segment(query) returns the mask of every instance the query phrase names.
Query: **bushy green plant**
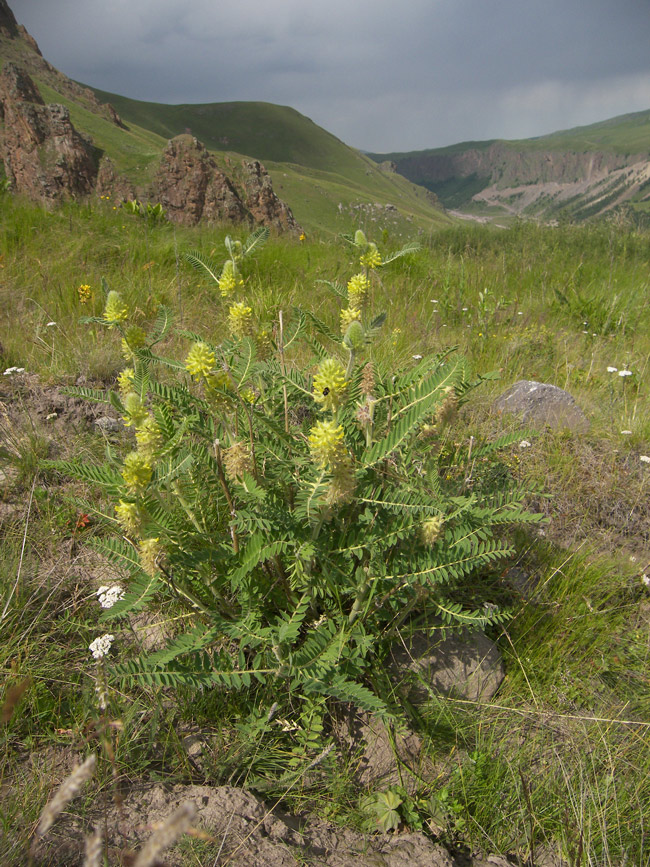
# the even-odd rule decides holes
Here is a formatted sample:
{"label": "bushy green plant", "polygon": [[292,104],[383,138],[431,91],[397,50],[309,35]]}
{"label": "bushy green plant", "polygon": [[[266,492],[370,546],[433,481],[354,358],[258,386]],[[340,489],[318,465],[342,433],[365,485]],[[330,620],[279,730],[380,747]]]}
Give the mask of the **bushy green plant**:
{"label": "bushy green plant", "polygon": [[308,311],[296,309],[276,322],[272,333],[258,326],[247,303],[233,300],[245,291],[240,261],[263,237],[254,235],[236,249],[231,241],[227,265],[220,269],[193,253],[187,258],[213,279],[230,304],[229,335],[215,341],[181,331],[191,344],[184,360],[166,357],[156,350],[170,329],[170,313],[163,307],[150,334],[130,323],[130,312],[118,292],[108,292],[103,316],[91,320],[119,333],[128,367],[121,372],[116,392],[73,389],[74,393],[115,406],[134,435],[134,449],[121,458],[109,447],[104,465],[51,461],[50,466],[101,486],[115,501],[114,534],[96,543],[106,555],[131,574],[128,592],[104,616],[116,620],[151,604],[158,594],[173,598],[191,612],[188,628],[159,651],[119,663],[111,669],[119,678],[156,685],[255,689],[255,683],[273,681],[297,699],[321,696],[350,702],[386,717],[392,708],[371,679],[373,668],[392,639],[418,613],[440,618],[448,624],[485,626],[505,617],[497,608],[466,610],[458,601],[457,591],[514,548],[502,532],[504,525],[539,520],[522,507],[523,491],[482,492],[472,487],[468,462],[488,457],[515,437],[453,453],[443,447],[444,431],[481,377],[472,381],[465,360],[450,350],[415,360],[410,369],[398,371],[376,359],[375,345],[385,317],[372,315],[369,300],[376,270],[414,249],[413,244],[386,258],[359,232],[347,239],[358,252],[361,270],[344,285],[328,284],[344,300],[338,332]]}

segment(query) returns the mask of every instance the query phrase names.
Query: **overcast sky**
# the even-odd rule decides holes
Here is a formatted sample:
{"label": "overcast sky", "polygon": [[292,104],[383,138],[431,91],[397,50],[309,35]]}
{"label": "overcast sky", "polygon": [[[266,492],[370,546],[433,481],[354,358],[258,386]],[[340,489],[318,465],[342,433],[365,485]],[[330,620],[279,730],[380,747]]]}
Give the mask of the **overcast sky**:
{"label": "overcast sky", "polygon": [[292,106],[354,147],[379,152],[436,147],[467,140],[529,137],[650,108],[650,0],[239,0],[8,0],[15,15],[37,41],[45,58],[73,79],[136,99],[169,103],[259,100]]}

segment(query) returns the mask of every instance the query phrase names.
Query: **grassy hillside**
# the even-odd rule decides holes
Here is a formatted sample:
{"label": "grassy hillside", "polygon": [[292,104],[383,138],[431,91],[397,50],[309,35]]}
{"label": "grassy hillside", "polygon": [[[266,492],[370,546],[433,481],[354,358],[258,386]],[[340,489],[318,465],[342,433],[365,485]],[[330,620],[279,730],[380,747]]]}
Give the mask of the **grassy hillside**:
{"label": "grassy hillside", "polygon": [[[243,154],[263,161],[273,180],[276,191],[289,204],[300,224],[307,229],[339,229],[353,222],[374,222],[404,236],[412,229],[411,223],[425,230],[451,222],[419,188],[399,175],[382,172],[371,159],[348,146],[292,108],[259,102],[247,102],[171,105],[137,101],[94,88],[95,95],[103,102],[110,102],[129,126],[135,124],[167,139],[189,130],[211,150],[225,159],[240,159]],[[369,207],[376,204],[393,204],[400,213]]]}
{"label": "grassy hillside", "polygon": [[[245,157],[258,159],[265,163],[280,196],[289,204],[301,225],[309,231],[334,232],[367,223],[405,237],[416,229],[426,232],[452,222],[420,188],[400,176],[383,173],[372,160],[348,146],[292,108],[259,102],[170,105],[136,101],[100,90],[92,90],[70,79],[49,65],[26,39],[0,37],[0,65],[12,60],[34,78],[46,102],[62,103],[69,109],[74,127],[92,140],[98,155],[110,156],[118,172],[137,186],[146,188],[167,140],[189,130],[212,151],[227,174]],[[116,127],[102,103],[110,102],[122,117],[128,129]]]}
{"label": "grassy hillside", "polygon": [[[422,356],[459,347],[475,373],[496,372],[443,428],[413,441],[413,467],[418,472],[420,449],[440,457],[446,467],[440,485],[454,478],[473,496],[512,482],[531,492],[531,505],[549,515],[549,524],[521,532],[512,560],[467,576],[462,603],[478,608],[485,602],[508,610],[508,619],[489,630],[504,656],[507,677],[493,702],[463,702],[437,695],[408,717],[436,771],[433,779],[418,779],[413,797],[398,793],[401,829],[424,832],[454,849],[505,853],[517,864],[543,864],[542,849],[571,864],[646,864],[648,837],[640,832],[650,807],[649,590],[650,395],[647,372],[650,350],[648,234],[613,224],[553,229],[522,223],[510,230],[455,225],[433,234],[418,252],[373,275],[373,307],[389,316],[372,349],[374,363],[394,376],[411,375]],[[76,383],[109,388],[124,365],[119,334],[79,317],[103,315],[102,278],[121,293],[137,325],[150,330],[163,303],[172,309],[182,333],[171,332],[158,348],[167,357],[185,359],[193,332],[209,343],[220,344],[228,330],[228,302],[178,255],[188,249],[223,258],[226,228],[154,226],[103,201],[92,207],[70,204],[53,213],[6,196],[0,228],[0,369],[9,371],[0,380],[0,580],[4,722],[0,735],[0,778],[5,794],[0,852],[4,864],[23,863],[40,811],[76,756],[96,750],[102,757],[99,778],[68,809],[84,827],[100,821],[108,793],[140,793],[163,777],[166,784],[245,785],[288,811],[313,811],[347,825],[377,829],[351,763],[335,749],[309,774],[331,735],[326,714],[338,704],[315,705],[316,723],[285,700],[281,690],[171,689],[115,681],[112,667],[136,654],[149,629],[178,630],[193,620],[172,600],[152,601],[149,615],[134,618],[131,631],[98,619],[97,589],[126,578],[93,547],[112,532],[112,497],[40,464],[44,457],[90,462],[121,456],[134,447],[130,429],[102,434],[59,387]],[[350,244],[274,237],[253,257],[246,271],[246,292],[257,320],[277,324],[282,309],[286,336],[293,334],[298,304],[330,325],[329,337],[307,325],[314,356],[286,358],[289,365],[317,363],[316,338],[343,359],[339,328],[340,300],[323,281],[345,282],[359,265]],[[460,476],[455,454],[518,428],[488,411],[494,396],[521,377],[568,388],[592,423],[588,433],[542,431],[486,458],[483,451]],[[109,629],[118,636],[109,660],[109,713],[98,716],[90,641]],[[216,863],[222,838],[187,840],[191,863]],[[70,830],[65,817],[43,840],[52,866]],[[190,762],[182,740],[200,731],[206,761]],[[386,255],[401,245],[391,234],[372,236]],[[165,366],[160,368],[168,383],[187,374]],[[285,776],[289,759],[299,778]],[[266,719],[275,701],[278,718]]]}

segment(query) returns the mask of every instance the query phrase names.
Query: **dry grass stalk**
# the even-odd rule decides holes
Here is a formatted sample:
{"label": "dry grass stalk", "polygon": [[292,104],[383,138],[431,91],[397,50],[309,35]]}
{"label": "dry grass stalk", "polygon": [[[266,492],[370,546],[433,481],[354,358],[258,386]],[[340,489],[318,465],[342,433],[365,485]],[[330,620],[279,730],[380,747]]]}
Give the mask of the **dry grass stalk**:
{"label": "dry grass stalk", "polygon": [[147,841],[134,862],[133,867],[152,867],[156,861],[158,855],[164,850],[175,843],[178,838],[188,830],[196,813],[196,806],[191,802],[185,802],[173,813],[167,819],[152,835]]}
{"label": "dry grass stalk", "polygon": [[53,797],[46,805],[42,812],[36,832],[37,837],[42,837],[71,800],[78,794],[84,783],[92,777],[96,764],[96,755],[93,753],[80,765],[75,768],[72,772],[63,782]]}
{"label": "dry grass stalk", "polygon": [[103,842],[101,829],[97,828],[94,834],[86,838],[85,859],[83,863],[83,867],[103,867]]}

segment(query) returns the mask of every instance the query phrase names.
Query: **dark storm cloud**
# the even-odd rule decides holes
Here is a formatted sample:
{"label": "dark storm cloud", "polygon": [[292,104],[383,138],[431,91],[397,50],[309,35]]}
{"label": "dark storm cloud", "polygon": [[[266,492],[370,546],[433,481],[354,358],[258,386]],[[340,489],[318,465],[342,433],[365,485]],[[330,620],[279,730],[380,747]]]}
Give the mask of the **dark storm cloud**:
{"label": "dark storm cloud", "polygon": [[133,98],[174,103],[237,100],[264,100],[294,106],[350,144],[375,150],[423,148],[468,139],[529,136],[650,107],[650,7],[647,0],[411,0],[399,4],[392,0],[224,0],[217,4],[210,0],[114,0],[109,4],[95,0],[9,0],[15,14],[38,41],[45,56],[71,77]]}

